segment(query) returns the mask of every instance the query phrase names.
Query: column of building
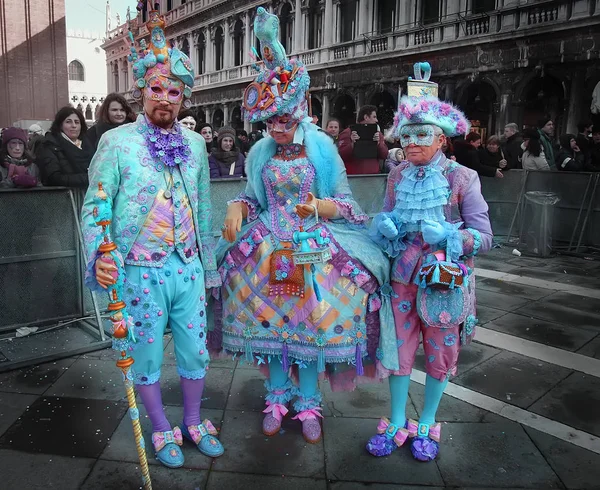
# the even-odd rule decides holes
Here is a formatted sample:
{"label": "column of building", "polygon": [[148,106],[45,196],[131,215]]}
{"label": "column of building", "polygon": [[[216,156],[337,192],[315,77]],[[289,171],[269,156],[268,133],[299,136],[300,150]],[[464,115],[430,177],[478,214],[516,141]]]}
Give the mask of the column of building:
{"label": "column of building", "polygon": [[295,0],[295,7],[294,30],[294,46],[293,50],[296,54],[304,50],[304,39],[305,39],[303,35],[304,31],[302,9],[301,0]]}
{"label": "column of building", "polygon": [[232,43],[232,29],[235,24],[229,20],[225,20],[223,26],[224,38],[225,36],[224,43],[223,68],[229,68],[233,65],[232,52],[232,45],[235,43]]}

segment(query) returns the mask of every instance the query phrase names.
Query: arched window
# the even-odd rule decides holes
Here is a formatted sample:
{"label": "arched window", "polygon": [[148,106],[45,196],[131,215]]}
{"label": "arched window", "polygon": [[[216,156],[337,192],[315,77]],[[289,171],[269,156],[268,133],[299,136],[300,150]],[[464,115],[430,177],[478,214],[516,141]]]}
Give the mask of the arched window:
{"label": "arched window", "polygon": [[280,18],[280,42],[284,47],[287,53],[291,52],[293,48],[293,21],[292,8],[289,3],[285,3],[282,8],[279,18]]}
{"label": "arched window", "polygon": [[307,20],[308,22],[308,49],[315,49],[320,47],[322,39],[322,13],[319,4],[319,0],[310,0]]}
{"label": "arched window", "polygon": [[182,43],[181,50],[186,56],[190,57],[190,47],[189,42],[187,38],[184,38]]}
{"label": "arched window", "polygon": [[357,14],[357,0],[343,0],[340,4],[340,42],[346,42],[351,41],[355,38]]}
{"label": "arched window", "polygon": [[224,42],[223,29],[219,26],[215,32],[215,70],[218,71],[222,69],[224,65]]}
{"label": "arched window", "polygon": [[198,60],[196,67],[198,75],[205,73],[205,55],[206,41],[205,36],[202,31],[199,35],[197,48]]}
{"label": "arched window", "polygon": [[79,61],[75,60],[69,63],[68,70],[68,76],[69,80],[80,81],[85,81],[84,67]]}
{"label": "arched window", "polygon": [[234,27],[234,66],[238,66],[242,65],[243,61],[244,47],[244,39],[243,24],[241,20],[238,20]]}

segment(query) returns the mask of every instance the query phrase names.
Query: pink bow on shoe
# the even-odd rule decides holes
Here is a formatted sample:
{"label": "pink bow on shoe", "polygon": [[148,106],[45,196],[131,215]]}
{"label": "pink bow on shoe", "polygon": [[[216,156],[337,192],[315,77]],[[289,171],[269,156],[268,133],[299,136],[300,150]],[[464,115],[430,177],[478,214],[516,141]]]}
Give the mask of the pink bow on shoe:
{"label": "pink bow on shoe", "polygon": [[216,429],[210,420],[205,419],[201,425],[195,426],[188,426],[188,431],[193,441],[197,444],[201,441],[203,437],[209,434],[215,436],[219,434]]}
{"label": "pink bow on shoe", "polygon": [[277,403],[273,403],[266,401],[267,407],[263,412],[267,414],[270,413],[278,422],[282,421],[283,416],[285,416],[289,411],[285,405]]}
{"label": "pink bow on shoe", "polygon": [[181,431],[179,427],[174,427],[172,431],[158,432],[154,432],[152,435],[152,441],[156,452],[159,452],[166,444],[173,443],[182,447],[183,443],[183,439]]}
{"label": "pink bow on shoe", "polygon": [[389,419],[383,417],[379,422],[377,428],[377,432],[380,434],[387,434],[395,442],[398,447],[401,447],[409,436],[409,431],[403,427],[399,427],[394,424],[390,423]]}
{"label": "pink bow on shoe", "polygon": [[410,438],[415,438],[418,434],[418,422],[410,418],[407,422],[407,428],[409,435]]}
{"label": "pink bow on shoe", "polygon": [[294,420],[299,419],[302,423],[306,420],[315,419],[317,419],[317,417],[323,418],[322,414],[319,412],[323,409],[320,407],[315,407],[315,408],[304,410],[298,413],[292,420]]}
{"label": "pink bow on shoe", "polygon": [[440,442],[441,436],[441,425],[439,422],[431,426],[426,424],[420,424],[412,419],[408,421],[408,429],[411,437],[426,437],[437,442]]}

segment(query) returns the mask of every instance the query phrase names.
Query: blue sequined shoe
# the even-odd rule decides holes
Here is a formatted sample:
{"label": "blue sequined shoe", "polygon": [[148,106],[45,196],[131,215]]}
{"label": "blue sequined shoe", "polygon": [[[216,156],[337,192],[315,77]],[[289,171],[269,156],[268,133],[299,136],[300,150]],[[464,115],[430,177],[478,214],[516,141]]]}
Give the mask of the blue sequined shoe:
{"label": "blue sequined shoe", "polygon": [[168,468],[178,468],[183,466],[184,462],[184,456],[179,446],[183,445],[182,431],[176,426],[172,431],[158,432],[154,432],[152,435],[152,440],[155,451],[155,455],[157,460]]}
{"label": "blue sequined shoe", "polygon": [[220,456],[224,453],[224,449],[219,440],[215,437],[218,433],[213,424],[207,419],[205,419],[202,424],[194,426],[187,426],[183,425],[182,433],[185,438],[195,443],[200,452],[206,456],[214,458]]}

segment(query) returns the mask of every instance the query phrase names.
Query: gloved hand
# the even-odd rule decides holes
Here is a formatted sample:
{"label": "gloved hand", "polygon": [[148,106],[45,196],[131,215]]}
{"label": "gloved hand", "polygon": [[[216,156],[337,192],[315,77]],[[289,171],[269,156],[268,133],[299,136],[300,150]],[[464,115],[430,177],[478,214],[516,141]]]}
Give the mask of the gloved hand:
{"label": "gloved hand", "polygon": [[386,238],[392,240],[398,236],[398,230],[395,224],[391,218],[387,217],[379,222],[378,227],[378,231]]}
{"label": "gloved hand", "polygon": [[423,220],[421,229],[424,241],[430,245],[434,245],[439,243],[446,239],[447,235],[447,231],[442,224],[431,220]]}

